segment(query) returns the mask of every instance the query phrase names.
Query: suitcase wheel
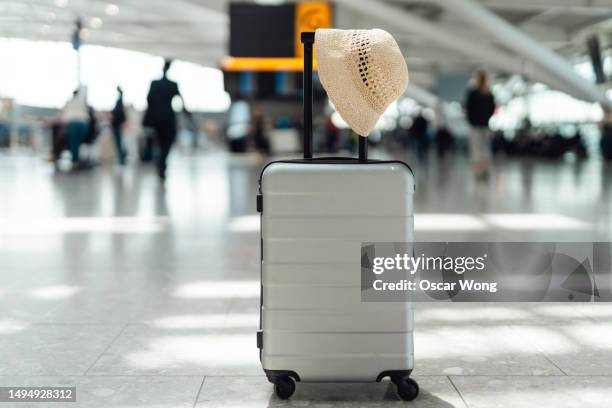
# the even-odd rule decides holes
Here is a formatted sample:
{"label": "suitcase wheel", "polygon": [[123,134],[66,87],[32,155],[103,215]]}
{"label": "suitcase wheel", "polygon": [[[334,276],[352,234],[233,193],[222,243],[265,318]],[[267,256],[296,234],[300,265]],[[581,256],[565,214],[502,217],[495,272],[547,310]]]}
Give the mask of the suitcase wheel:
{"label": "suitcase wheel", "polygon": [[418,396],[419,392],[419,387],[416,381],[408,377],[405,377],[398,380],[393,380],[397,387],[397,392],[401,399],[405,401],[412,401]]}
{"label": "suitcase wheel", "polygon": [[274,389],[275,393],[280,399],[284,400],[288,399],[292,396],[295,391],[295,382],[291,377],[287,376],[280,376],[275,379],[274,385]]}

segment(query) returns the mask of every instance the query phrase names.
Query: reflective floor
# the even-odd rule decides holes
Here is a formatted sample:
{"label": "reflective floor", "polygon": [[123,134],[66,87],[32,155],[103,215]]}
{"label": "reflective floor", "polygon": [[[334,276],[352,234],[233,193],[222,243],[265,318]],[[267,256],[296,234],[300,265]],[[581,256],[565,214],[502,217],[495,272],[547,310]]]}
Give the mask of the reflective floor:
{"label": "reflective floor", "polygon": [[[57,174],[38,157],[14,153],[0,155],[0,386],[39,385],[76,385],[78,402],[64,405],[74,407],[310,406],[402,406],[389,384],[300,384],[291,402],[277,401],[260,368],[254,334],[258,324],[259,286],[259,224],[254,205],[257,177],[266,159],[255,156],[233,157],[219,151],[200,155],[172,154],[167,185],[161,188],[151,168],[133,165],[121,172],[110,166],[75,174]],[[421,396],[410,407],[601,407],[612,401],[612,304],[444,304],[418,303],[415,307],[415,375],[421,386]],[[418,181],[415,199],[417,240],[534,240],[577,241],[610,240],[612,236],[612,170],[598,161],[553,163],[504,160],[497,163],[495,175],[487,182],[474,182],[464,157],[459,155],[440,162],[432,158],[428,163],[414,166]]]}

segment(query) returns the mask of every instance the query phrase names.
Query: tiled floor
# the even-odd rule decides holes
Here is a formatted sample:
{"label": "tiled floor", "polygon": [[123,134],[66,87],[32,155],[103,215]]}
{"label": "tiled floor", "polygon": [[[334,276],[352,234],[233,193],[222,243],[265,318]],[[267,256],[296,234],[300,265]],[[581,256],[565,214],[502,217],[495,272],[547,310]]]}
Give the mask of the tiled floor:
{"label": "tiled floor", "polygon": [[[257,175],[265,160],[254,156],[230,157],[222,153],[172,156],[168,185],[161,189],[150,168],[133,166],[120,173],[108,166],[77,174],[54,174],[48,164],[31,155],[7,153],[0,155],[0,386],[53,385],[77,386],[77,402],[66,407],[199,407],[328,406],[501,407],[602,407],[612,401],[612,308],[610,304],[513,303],[495,304],[469,304],[419,303],[415,305],[415,377],[421,385],[421,396],[412,403],[399,402],[390,384],[300,384],[290,402],[276,400],[261,370],[254,338],[259,312],[258,219],[253,207]],[[536,163],[514,160],[500,161],[496,175],[487,183],[475,183],[462,156],[417,166],[416,233],[418,240],[610,240],[612,233],[612,169],[599,162]],[[46,404],[18,405],[40,407]]]}

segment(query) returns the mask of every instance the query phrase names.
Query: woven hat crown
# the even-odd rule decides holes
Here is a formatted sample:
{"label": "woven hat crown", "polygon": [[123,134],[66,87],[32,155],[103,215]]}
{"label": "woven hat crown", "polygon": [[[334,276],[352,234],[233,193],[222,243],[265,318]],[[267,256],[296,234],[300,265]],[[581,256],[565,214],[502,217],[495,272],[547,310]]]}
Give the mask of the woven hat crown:
{"label": "woven hat crown", "polygon": [[372,30],[351,30],[348,35],[348,41],[346,45],[348,58],[347,62],[357,75],[353,77],[357,86],[375,111],[382,114],[390,104],[404,92],[408,83],[406,64],[397,44],[392,36],[384,30],[374,29]]}
{"label": "woven hat crown", "polygon": [[404,58],[396,42],[390,34],[381,29],[361,30],[316,29],[315,44],[317,48],[317,59],[320,80],[336,110],[353,130],[360,135],[367,136],[386,109],[391,103],[404,93],[408,83],[408,72]]}

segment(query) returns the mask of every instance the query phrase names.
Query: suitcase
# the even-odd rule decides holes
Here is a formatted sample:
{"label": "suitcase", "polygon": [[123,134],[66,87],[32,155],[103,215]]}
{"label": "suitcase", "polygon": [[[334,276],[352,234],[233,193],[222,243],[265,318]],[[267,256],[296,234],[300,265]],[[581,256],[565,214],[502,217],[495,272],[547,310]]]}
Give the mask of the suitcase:
{"label": "suitcase", "polygon": [[314,382],[370,382],[389,377],[397,385],[400,398],[412,401],[418,394],[418,385],[409,377],[413,367],[413,328],[412,305],[408,302],[361,302],[361,266],[360,251],[362,242],[413,242],[412,198],[414,190],[413,174],[408,165],[399,161],[367,160],[367,139],[359,136],[359,158],[312,158],[312,48],[315,33],[303,33],[304,55],[304,159],[275,161],[266,165],[260,175],[257,206],[261,216],[261,292],[260,329],[256,335],[262,366],[278,397],[287,400],[295,390],[295,381]]}

